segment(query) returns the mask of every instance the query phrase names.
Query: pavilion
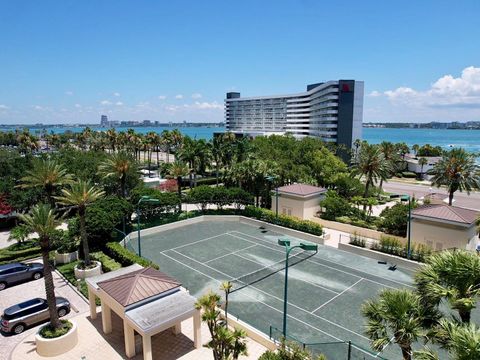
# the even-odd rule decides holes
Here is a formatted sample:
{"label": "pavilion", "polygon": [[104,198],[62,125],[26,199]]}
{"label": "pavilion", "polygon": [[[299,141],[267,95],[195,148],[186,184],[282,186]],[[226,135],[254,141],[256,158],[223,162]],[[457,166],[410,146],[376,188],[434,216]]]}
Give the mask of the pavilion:
{"label": "pavilion", "polygon": [[135,332],[142,336],[144,360],[152,360],[151,337],[170,328],[178,335],[181,331],[181,322],[193,317],[194,331],[194,348],[201,348],[201,322],[200,311],[194,308],[196,299],[174,279],[163,273],[150,267],[144,268],[137,264],[135,264],[121,269],[86,279],[89,297],[91,318],[95,319],[97,315],[96,298],[100,298],[101,304],[102,326],[104,334],[112,333],[112,324],[111,313],[112,309],[123,321],[126,357],[135,357]]}

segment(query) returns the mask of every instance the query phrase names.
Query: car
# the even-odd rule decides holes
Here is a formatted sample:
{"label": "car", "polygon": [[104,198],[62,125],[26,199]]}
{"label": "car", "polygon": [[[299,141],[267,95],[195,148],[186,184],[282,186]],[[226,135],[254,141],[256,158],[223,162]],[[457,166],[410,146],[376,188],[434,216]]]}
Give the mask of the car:
{"label": "car", "polygon": [[[4,310],[4,312],[0,320],[1,330],[6,333],[20,334],[29,327],[36,324],[47,321],[50,319],[48,304],[46,300],[42,298],[35,298],[12,306]],[[56,306],[59,317],[63,317],[69,313],[71,308],[70,303],[66,298],[60,297],[56,297]]]}
{"label": "car", "polygon": [[0,291],[13,284],[25,281],[34,280],[40,279],[43,275],[44,271],[44,267],[42,263],[21,263],[17,262],[3,265],[0,265]]}

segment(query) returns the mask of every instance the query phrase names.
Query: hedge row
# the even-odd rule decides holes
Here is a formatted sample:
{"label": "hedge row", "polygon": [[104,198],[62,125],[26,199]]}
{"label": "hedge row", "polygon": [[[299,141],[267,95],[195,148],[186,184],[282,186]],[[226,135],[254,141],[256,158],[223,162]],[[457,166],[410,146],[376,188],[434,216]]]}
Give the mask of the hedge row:
{"label": "hedge row", "polygon": [[267,209],[254,207],[255,206],[247,206],[243,213],[244,216],[251,217],[263,221],[271,223],[288,228],[308,233],[319,236],[323,235],[323,228],[320,224],[307,220],[300,220],[294,217],[280,214],[276,216],[275,212]]}
{"label": "hedge row", "polygon": [[41,255],[41,251],[40,247],[36,246],[24,249],[18,250],[14,250],[19,247],[16,243],[6,248],[0,250],[0,264],[8,263],[14,260],[17,261],[21,261],[37,257]]}
{"label": "hedge row", "polygon": [[114,242],[110,242],[105,245],[105,250],[107,254],[118,262],[123,266],[128,266],[132,265],[136,263],[144,267],[152,267],[159,270],[159,266],[150,261],[144,258],[140,257],[132,252],[124,248],[120,243]]}
{"label": "hedge row", "polygon": [[[406,244],[395,238],[387,236],[382,236],[379,242],[372,243],[371,249],[381,252],[397,256],[404,258],[407,258],[408,249]],[[426,258],[432,254],[432,250],[427,246],[423,244],[419,244],[411,243],[410,254],[410,259],[416,261],[420,262],[424,262]]]}
{"label": "hedge row", "polygon": [[107,255],[102,252],[95,252],[91,254],[92,259],[101,262],[102,266],[102,271],[104,272],[108,272],[120,269],[122,265]]}

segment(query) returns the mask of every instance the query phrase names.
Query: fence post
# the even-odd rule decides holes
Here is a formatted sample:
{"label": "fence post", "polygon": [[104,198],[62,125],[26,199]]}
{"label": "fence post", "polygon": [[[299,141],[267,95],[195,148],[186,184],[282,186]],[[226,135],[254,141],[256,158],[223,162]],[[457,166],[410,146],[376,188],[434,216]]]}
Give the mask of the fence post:
{"label": "fence post", "polygon": [[348,355],[347,360],[351,360],[351,341],[348,341]]}

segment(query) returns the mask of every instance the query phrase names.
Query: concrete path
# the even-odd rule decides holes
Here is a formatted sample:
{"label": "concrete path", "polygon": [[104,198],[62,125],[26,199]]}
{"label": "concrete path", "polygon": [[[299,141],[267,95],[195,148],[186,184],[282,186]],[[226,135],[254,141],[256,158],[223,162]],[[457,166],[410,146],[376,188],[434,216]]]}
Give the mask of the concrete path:
{"label": "concrete path", "polygon": [[[38,355],[35,350],[34,334],[27,336],[15,349],[12,355],[11,360],[77,360],[82,359],[86,360],[103,359],[115,360],[120,359],[127,359],[125,354],[123,338],[123,329],[122,320],[112,312],[113,332],[105,336],[102,331],[101,316],[94,320],[90,319],[89,314],[83,314],[74,318],[78,326],[79,342],[75,348],[60,356],[46,358]],[[192,320],[182,322],[182,334],[176,335],[168,330],[152,337],[153,360],[212,360],[213,356],[212,351],[206,348],[195,349],[193,345],[193,324]],[[257,359],[267,349],[248,338],[248,356],[239,358],[243,360],[252,360]],[[141,336],[136,335],[136,356],[130,359],[139,360],[143,359]],[[209,341],[209,333],[206,324],[202,323],[202,344]]]}

